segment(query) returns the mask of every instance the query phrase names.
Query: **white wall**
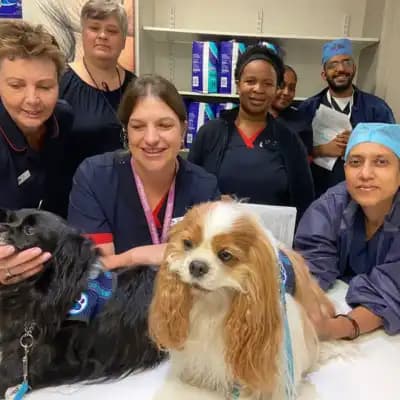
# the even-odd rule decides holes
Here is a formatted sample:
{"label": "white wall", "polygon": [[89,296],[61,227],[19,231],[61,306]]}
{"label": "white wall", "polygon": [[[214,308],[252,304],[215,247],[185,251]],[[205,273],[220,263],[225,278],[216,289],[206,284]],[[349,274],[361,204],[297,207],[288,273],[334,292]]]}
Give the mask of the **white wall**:
{"label": "white wall", "polygon": [[376,94],[386,100],[394,112],[397,122],[400,122],[400,82],[399,78],[400,62],[400,0],[386,0],[386,5],[384,11],[384,20],[380,46],[379,47],[379,52],[377,66]]}

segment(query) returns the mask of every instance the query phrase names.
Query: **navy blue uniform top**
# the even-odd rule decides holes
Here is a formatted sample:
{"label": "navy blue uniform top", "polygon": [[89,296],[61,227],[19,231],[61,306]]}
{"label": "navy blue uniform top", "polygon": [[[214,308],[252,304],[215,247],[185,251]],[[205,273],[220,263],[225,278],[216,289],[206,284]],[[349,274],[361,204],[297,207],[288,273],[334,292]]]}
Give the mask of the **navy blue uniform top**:
{"label": "navy blue uniform top", "polygon": [[[219,186],[223,194],[234,193],[251,201],[264,204],[292,206],[297,207],[297,218],[299,219],[314,198],[313,184],[307,154],[297,134],[268,113],[266,123],[266,129],[254,143],[254,148],[245,148],[244,140],[239,137],[235,123],[238,113],[238,109],[224,111],[218,119],[210,120],[200,128],[194,140],[188,156],[188,160],[203,167],[209,172],[215,174],[219,180]],[[235,147],[242,139],[241,148]]]}
{"label": "navy blue uniform top", "polygon": [[[143,209],[138,195],[130,162],[130,153],[123,151],[116,151],[88,158],[80,165],[74,177],[73,187],[71,192],[68,216],[68,222],[90,236],[97,244],[113,242],[116,254],[126,251],[134,247],[152,244],[152,240]],[[216,178],[199,167],[179,157],[179,167],[176,178],[176,188],[173,212],[173,218],[182,217],[187,209],[196,204],[207,201],[218,199],[220,195]],[[159,221],[164,221],[159,213]]]}
{"label": "navy blue uniform top", "polygon": [[68,168],[68,154],[70,150],[67,144],[68,137],[73,121],[73,115],[70,107],[65,101],[58,101],[53,114],[46,123],[46,133],[43,146],[38,152],[30,147],[23,134],[12,119],[0,101],[0,207],[9,209],[30,208],[37,208],[41,203],[41,208],[54,212],[65,217],[67,212],[68,196],[73,174]]}
{"label": "navy blue uniform top", "polygon": [[123,94],[126,88],[135,75],[128,71],[125,71],[125,78],[122,84],[121,88],[111,91],[103,91],[89,85],[80,78],[73,70],[69,68],[62,77],[60,84],[60,98],[65,99],[71,106],[74,111],[75,117],[71,139],[75,149],[74,158],[72,162],[76,167],[87,157],[112,151],[119,149],[123,147],[122,133],[122,127],[116,113]]}
{"label": "navy blue uniform top", "polygon": [[308,155],[312,155],[313,145],[313,135],[312,131],[309,126],[307,119],[298,109],[293,106],[289,106],[280,113],[277,119],[287,126],[292,131],[297,134],[302,141],[307,151]]}
{"label": "navy blue uniform top", "polygon": [[291,205],[290,200],[287,169],[277,140],[270,133],[270,129],[266,128],[254,140],[249,142],[245,137],[244,139],[236,128],[229,139],[220,168],[217,174],[219,188],[223,194],[235,195],[239,198],[251,203],[279,205]]}

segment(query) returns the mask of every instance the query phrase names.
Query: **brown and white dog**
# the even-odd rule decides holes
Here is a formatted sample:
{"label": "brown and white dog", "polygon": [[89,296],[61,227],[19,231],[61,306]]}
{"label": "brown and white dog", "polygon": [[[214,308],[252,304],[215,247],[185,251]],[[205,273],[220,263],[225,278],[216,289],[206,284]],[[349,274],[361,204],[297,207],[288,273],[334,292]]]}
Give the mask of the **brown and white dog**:
{"label": "brown and white dog", "polygon": [[[202,204],[191,209],[179,223],[172,227],[164,261],[157,276],[155,291],[150,310],[149,325],[152,338],[160,347],[169,351],[171,359],[171,369],[166,381],[156,398],[165,400],[210,399],[234,399],[239,389],[241,399],[284,399],[286,384],[284,342],[284,316],[282,312],[278,260],[278,244],[263,228],[256,217],[235,202],[216,202]],[[317,310],[334,315],[334,308],[311,276],[301,257],[292,251],[284,250],[293,264],[296,288],[294,297],[286,295],[286,308],[293,354],[294,374],[293,390],[298,384],[303,376],[318,360],[319,340],[309,317]]]}

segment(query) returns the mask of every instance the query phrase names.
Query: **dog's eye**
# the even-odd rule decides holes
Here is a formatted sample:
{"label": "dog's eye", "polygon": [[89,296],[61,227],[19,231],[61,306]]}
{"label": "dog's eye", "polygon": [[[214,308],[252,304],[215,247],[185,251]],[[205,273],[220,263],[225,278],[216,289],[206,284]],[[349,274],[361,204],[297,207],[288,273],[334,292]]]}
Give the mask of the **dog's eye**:
{"label": "dog's eye", "polygon": [[191,250],[193,248],[193,244],[191,240],[185,239],[184,238],[183,243],[184,248],[187,252],[187,250]]}
{"label": "dog's eye", "polygon": [[23,228],[23,230],[24,234],[29,236],[34,234],[35,232],[35,231],[34,227],[33,227],[29,225],[25,225]]}
{"label": "dog's eye", "polygon": [[221,261],[225,262],[230,261],[233,257],[233,256],[229,251],[225,250],[222,250],[218,252],[218,257]]}

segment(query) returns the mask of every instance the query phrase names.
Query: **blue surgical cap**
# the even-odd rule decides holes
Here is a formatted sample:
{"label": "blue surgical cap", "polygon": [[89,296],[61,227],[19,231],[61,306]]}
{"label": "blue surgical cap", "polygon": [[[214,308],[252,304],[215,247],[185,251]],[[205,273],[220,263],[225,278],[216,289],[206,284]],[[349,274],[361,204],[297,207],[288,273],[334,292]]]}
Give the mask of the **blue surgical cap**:
{"label": "blue surgical cap", "polygon": [[380,144],[390,149],[396,156],[400,158],[400,124],[374,123],[359,123],[351,134],[345,152],[345,160],[346,160],[351,150],[358,144],[368,142]]}
{"label": "blue surgical cap", "polygon": [[324,64],[328,61],[333,57],[339,55],[345,55],[352,56],[353,52],[352,51],[352,42],[348,39],[337,39],[332,41],[331,41],[324,44],[322,52],[322,64]]}

